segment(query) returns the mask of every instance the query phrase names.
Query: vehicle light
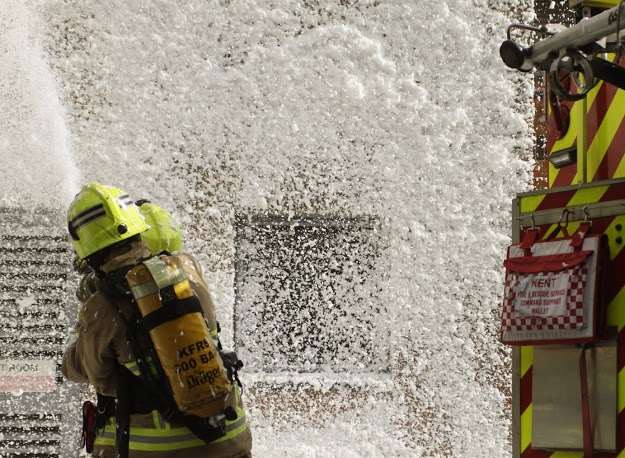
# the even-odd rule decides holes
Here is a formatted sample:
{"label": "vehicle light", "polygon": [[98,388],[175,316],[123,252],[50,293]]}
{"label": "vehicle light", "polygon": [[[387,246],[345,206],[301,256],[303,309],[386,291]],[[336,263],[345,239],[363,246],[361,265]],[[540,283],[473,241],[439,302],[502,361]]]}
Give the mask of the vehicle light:
{"label": "vehicle light", "polygon": [[559,169],[566,166],[576,163],[577,159],[577,152],[575,147],[570,148],[554,152],[550,154],[548,159],[552,163],[555,168]]}

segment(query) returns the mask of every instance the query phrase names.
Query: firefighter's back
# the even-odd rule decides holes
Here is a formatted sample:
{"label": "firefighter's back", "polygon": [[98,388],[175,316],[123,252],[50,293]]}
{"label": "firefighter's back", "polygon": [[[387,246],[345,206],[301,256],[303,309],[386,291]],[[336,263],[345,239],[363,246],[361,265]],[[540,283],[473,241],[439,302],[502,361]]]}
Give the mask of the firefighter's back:
{"label": "firefighter's back", "polygon": [[[95,432],[94,457],[151,457],[155,458],[196,457],[251,457],[252,440],[241,398],[241,385],[236,371],[242,366],[234,353],[222,353],[215,313],[209,290],[196,259],[186,254],[153,256],[139,236],[147,228],[137,213],[121,190],[91,183],[76,198],[78,209],[70,210],[69,225],[78,258],[87,260],[98,275],[97,289],[85,302],[79,315],[76,340],[66,350],[63,360],[63,373],[69,380],[92,383],[98,394],[98,409],[92,409],[85,424],[94,419],[96,427],[88,426],[86,433]],[[217,377],[200,376],[181,367],[186,362],[195,369],[189,356],[204,356],[206,367],[219,367],[222,392],[213,398],[208,397],[188,399],[196,386],[211,384]],[[119,240],[100,228],[109,226],[131,236]],[[188,334],[196,336],[193,344],[177,348],[188,340]],[[180,403],[181,387],[186,390],[186,405]],[[148,312],[141,307],[148,304]],[[95,218],[97,226],[90,224]]]}

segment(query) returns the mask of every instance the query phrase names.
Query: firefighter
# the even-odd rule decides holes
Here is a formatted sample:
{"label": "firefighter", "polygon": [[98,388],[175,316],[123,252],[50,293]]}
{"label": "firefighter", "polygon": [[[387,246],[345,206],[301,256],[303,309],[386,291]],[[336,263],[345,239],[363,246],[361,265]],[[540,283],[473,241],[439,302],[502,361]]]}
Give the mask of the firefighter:
{"label": "firefighter", "polygon": [[[145,199],[141,199],[135,202],[139,208],[149,229],[141,234],[141,238],[145,243],[153,256],[164,253],[169,254],[173,254],[182,250],[184,245],[181,231],[179,226],[168,211],[161,207]],[[76,292],[76,296],[82,304],[98,289],[98,278],[95,273],[89,266],[86,260],[76,256],[74,260],[74,268],[82,277]]]}
{"label": "firefighter", "polygon": [[[149,228],[139,209],[122,190],[91,182],[79,192],[70,206],[68,214],[68,228],[75,254],[97,274],[99,284],[97,289],[86,301],[80,310],[76,339],[65,351],[62,368],[64,376],[71,381],[93,384],[98,395],[98,416],[93,456],[105,458],[121,457],[140,458],[236,458],[251,457],[252,438],[241,401],[239,386],[233,382],[233,394],[229,412],[235,411],[236,415],[217,415],[209,420],[210,425],[216,425],[219,436],[207,442],[191,432],[189,423],[176,423],[168,413],[158,410],[158,401],[147,395],[148,390],[141,383],[141,373],[130,347],[128,333],[130,311],[134,306],[124,275],[128,270],[141,261],[153,257],[145,239],[141,237]],[[170,257],[180,265],[187,276],[194,294],[199,298],[211,335],[214,339],[218,338],[214,307],[205,281],[196,260],[188,254],[177,254]],[[116,447],[125,440],[127,444]]]}

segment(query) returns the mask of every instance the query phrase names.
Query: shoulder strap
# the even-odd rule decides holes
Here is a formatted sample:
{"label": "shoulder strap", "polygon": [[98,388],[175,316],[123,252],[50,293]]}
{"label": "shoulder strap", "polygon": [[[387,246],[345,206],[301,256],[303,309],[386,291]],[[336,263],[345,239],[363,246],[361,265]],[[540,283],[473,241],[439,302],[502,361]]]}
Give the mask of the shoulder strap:
{"label": "shoulder strap", "polygon": [[103,293],[113,300],[120,297],[131,297],[131,292],[125,277],[127,272],[134,266],[129,266],[112,272],[99,274],[98,278],[100,281],[100,286]]}
{"label": "shoulder strap", "polygon": [[166,322],[190,313],[203,313],[202,307],[197,297],[193,296],[192,297],[175,301],[170,304],[166,307],[162,307],[146,315],[141,321],[142,327],[148,332]]}

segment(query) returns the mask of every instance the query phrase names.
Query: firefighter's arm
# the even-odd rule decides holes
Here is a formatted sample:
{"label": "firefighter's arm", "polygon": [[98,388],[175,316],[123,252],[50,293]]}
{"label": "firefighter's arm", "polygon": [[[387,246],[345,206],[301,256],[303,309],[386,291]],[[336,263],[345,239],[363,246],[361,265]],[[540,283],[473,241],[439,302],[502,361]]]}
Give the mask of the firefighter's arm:
{"label": "firefighter's arm", "polygon": [[[67,379],[80,383],[88,383],[89,379],[82,368],[82,364],[78,358],[76,346],[78,338],[66,348],[63,358],[62,367],[62,372]],[[96,278],[93,272],[86,272],[83,266],[82,270],[77,269],[80,273],[84,274],[81,279],[78,287],[76,291],[76,295],[80,304],[80,318],[76,326],[74,334],[79,335],[84,312],[82,311],[86,302],[97,290]],[[74,262],[76,269],[77,261],[76,259]]]}
{"label": "firefighter's arm", "polygon": [[73,381],[91,383],[96,389],[101,394],[114,396],[117,379],[117,358],[114,349],[119,327],[109,307],[102,303],[100,294],[96,294],[85,303],[80,313],[76,341],[68,347],[63,358],[62,371],[66,378]]}
{"label": "firefighter's arm", "polygon": [[76,340],[65,350],[62,363],[62,374],[69,380],[80,383],[88,383],[88,379],[87,376],[82,369],[82,366],[77,358],[76,345]]}

